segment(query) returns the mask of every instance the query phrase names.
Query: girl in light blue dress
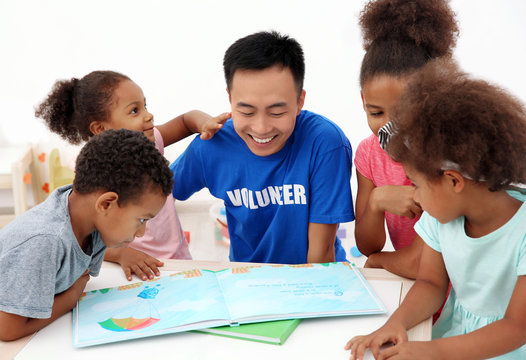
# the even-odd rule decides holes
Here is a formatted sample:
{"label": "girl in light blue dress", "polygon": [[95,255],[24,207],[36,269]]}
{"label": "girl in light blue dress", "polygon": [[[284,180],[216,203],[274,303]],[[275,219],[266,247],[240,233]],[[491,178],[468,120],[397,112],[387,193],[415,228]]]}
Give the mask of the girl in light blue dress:
{"label": "girl in light blue dress", "polygon": [[[392,123],[393,132],[387,145],[387,151],[395,161],[401,162],[408,177],[416,187],[414,198],[425,212],[414,228],[425,243],[417,279],[401,306],[380,329],[368,335],[354,337],[345,346],[351,353],[351,359],[361,359],[369,347],[376,359],[526,359],[526,207],[525,203],[526,165],[526,111],[523,105],[503,90],[482,80],[476,80],[459,71],[454,64],[441,60],[432,62],[414,75],[401,95],[399,107]],[[433,327],[432,340],[425,342],[408,342],[407,330],[434,314],[444,301],[451,281],[451,290],[441,315]],[[395,345],[380,349],[387,342]]]}

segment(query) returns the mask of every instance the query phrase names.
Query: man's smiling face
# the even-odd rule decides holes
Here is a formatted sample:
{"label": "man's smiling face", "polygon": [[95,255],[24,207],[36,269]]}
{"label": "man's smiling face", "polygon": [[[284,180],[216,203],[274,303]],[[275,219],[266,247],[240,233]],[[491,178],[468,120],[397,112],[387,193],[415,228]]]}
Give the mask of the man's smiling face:
{"label": "man's smiling face", "polygon": [[294,129],[297,116],[303,107],[305,96],[305,90],[299,95],[290,69],[279,66],[274,66],[263,70],[237,70],[234,75],[229,95],[232,111],[233,124],[237,134],[242,138],[253,153],[259,156],[267,156],[278,152],[283,148]]}

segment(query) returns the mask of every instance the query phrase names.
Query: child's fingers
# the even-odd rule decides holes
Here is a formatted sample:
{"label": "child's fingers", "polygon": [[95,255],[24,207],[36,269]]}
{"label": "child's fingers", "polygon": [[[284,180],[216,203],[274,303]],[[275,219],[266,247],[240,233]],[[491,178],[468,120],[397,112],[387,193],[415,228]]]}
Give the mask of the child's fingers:
{"label": "child's fingers", "polygon": [[375,359],[388,359],[398,353],[398,347],[395,346],[385,347],[382,349],[383,350],[376,355],[375,354]]}
{"label": "child's fingers", "polygon": [[209,128],[201,132],[200,137],[203,140],[210,140],[223,126],[223,124],[214,124],[212,129]]}
{"label": "child's fingers", "polygon": [[383,344],[383,341],[373,341],[370,345],[370,350],[376,360],[379,357],[380,353],[380,349]]}
{"label": "child's fingers", "polygon": [[350,350],[353,343],[355,341],[356,337],[354,337],[348,341],[345,345],[344,349],[346,350]]}
{"label": "child's fingers", "polygon": [[360,345],[364,343],[364,336],[356,336],[347,342],[345,346],[345,350],[351,350],[351,353],[350,360],[355,360],[360,358],[360,356],[364,356],[359,354],[359,350],[358,349]]}
{"label": "child's fingers", "polygon": [[212,138],[213,137],[213,133],[207,130],[201,133],[200,138],[203,140],[208,140]]}
{"label": "child's fingers", "polygon": [[419,216],[421,215],[423,211],[420,206],[416,203],[414,203],[410,210],[415,216]]}
{"label": "child's fingers", "polygon": [[164,266],[164,262],[161,261],[155,258],[154,257],[155,262],[154,264],[158,267],[162,267]]}
{"label": "child's fingers", "polygon": [[160,276],[160,272],[158,268],[158,266],[162,266],[164,264],[156,259],[153,260],[155,261],[149,264],[148,265],[151,270],[156,276]]}
{"label": "child's fingers", "polygon": [[124,273],[127,280],[130,281],[132,280],[132,273],[130,268],[126,267],[127,268],[123,268]]}
{"label": "child's fingers", "polygon": [[148,265],[144,263],[140,263],[133,266],[132,269],[136,275],[144,281],[149,279],[153,279],[154,278],[154,274],[153,274],[151,269]]}
{"label": "child's fingers", "polygon": [[353,345],[351,349],[351,355],[352,355],[351,359],[362,360],[366,349],[367,349],[368,345],[364,342],[360,342],[358,343]]}
{"label": "child's fingers", "polygon": [[231,112],[225,112],[216,117],[218,119],[218,123],[224,124],[231,116]]}

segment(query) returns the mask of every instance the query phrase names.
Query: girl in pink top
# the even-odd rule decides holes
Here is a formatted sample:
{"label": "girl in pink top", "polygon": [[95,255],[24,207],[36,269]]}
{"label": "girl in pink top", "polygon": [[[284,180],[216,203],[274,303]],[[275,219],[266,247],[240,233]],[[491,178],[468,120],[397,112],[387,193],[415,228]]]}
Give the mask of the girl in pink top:
{"label": "girl in pink top", "polygon": [[[378,135],[379,129],[389,122],[392,113],[398,103],[398,98],[409,76],[433,58],[450,56],[458,35],[458,29],[453,12],[444,0],[379,0],[367,2],[360,15],[360,25],[363,33],[365,54],[362,62],[360,75],[361,95],[369,126],[374,134],[361,142],[357,149],[355,159],[358,187],[356,201],[355,239],[359,250],[369,258],[364,266],[384,268],[396,274],[412,278],[416,278],[422,246],[422,241],[413,230],[413,226],[422,212],[421,207],[413,199],[414,188],[406,177],[401,165],[392,161],[384,150],[379,146]],[[385,221],[395,252],[382,252],[386,240]]]}
{"label": "girl in pink top", "polygon": [[[358,174],[364,177],[363,181],[371,181],[379,193],[381,187],[384,191],[390,191],[399,192],[404,190],[404,186],[410,192],[414,191],[410,181],[407,177],[401,164],[393,161],[389,156],[386,151],[381,148],[377,136],[374,133],[362,141],[357,149],[355,157],[355,165]],[[390,212],[385,211],[385,220],[391,241],[395,250],[399,250],[408,246],[412,243],[416,235],[413,227],[419,217],[421,211],[418,205],[411,201],[409,201],[406,206],[402,205],[400,207],[401,212],[408,211],[407,216],[396,215]]]}
{"label": "girl in pink top", "polygon": [[[157,215],[148,222],[143,236],[134,240],[129,246],[144,253],[149,254],[158,258],[175,259],[191,259],[187,241],[185,237],[174,205],[175,201],[171,193],[167,198],[165,205]],[[160,132],[155,126],[152,131],[154,131],[155,145],[159,152],[164,155],[164,142]]]}
{"label": "girl in pink top", "polygon": [[[57,133],[74,145],[108,129],[129,129],[143,132],[147,138],[154,142],[158,150],[164,155],[164,147],[176,142],[194,133],[201,133],[201,139],[211,139],[231,114],[226,113],[214,118],[202,112],[194,110],[179,116],[162,125],[154,127],[153,116],[146,108],[146,101],[141,88],[125,75],[111,71],[94,71],[80,79],[57,81],[49,95],[39,106],[36,111],[36,116],[44,119],[51,130]],[[120,264],[128,280],[132,280],[132,272],[145,281],[161,274],[157,268],[164,264],[156,258],[191,258],[176,210],[173,197],[170,193],[162,210],[147,223],[144,236],[137,238],[127,247],[106,249],[105,260]]]}

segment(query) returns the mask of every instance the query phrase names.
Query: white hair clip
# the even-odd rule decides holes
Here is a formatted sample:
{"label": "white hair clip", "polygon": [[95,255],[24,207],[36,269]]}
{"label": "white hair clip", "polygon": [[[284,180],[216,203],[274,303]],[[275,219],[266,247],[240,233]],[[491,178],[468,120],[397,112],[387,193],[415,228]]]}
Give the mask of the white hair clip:
{"label": "white hair clip", "polygon": [[389,122],[386,124],[378,130],[378,135],[380,147],[384,150],[386,150],[386,147],[391,137],[396,133],[396,129],[395,125],[391,122]]}

